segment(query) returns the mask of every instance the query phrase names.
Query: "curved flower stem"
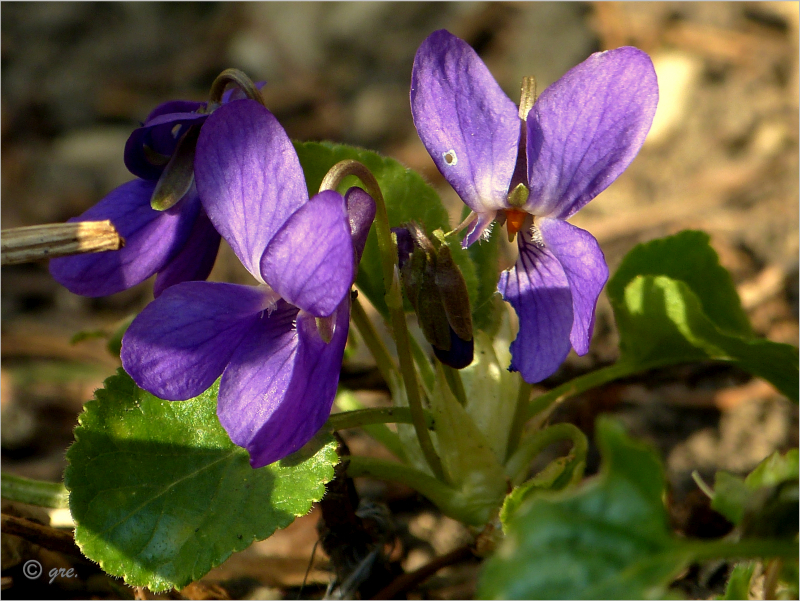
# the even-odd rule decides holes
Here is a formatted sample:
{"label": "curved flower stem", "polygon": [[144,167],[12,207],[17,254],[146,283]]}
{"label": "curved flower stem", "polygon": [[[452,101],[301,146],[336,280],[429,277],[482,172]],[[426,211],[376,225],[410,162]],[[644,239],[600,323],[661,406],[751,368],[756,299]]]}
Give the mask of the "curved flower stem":
{"label": "curved flower stem", "polygon": [[385,300],[388,307],[402,375],[414,426],[422,451],[433,473],[442,480],[446,482],[446,476],[427,429],[422,403],[419,384],[414,366],[400,288],[396,245],[392,238],[386,207],[381,190],[373,174],[360,162],[353,160],[344,160],[333,166],[325,176],[320,186],[320,190],[335,190],[345,177],[353,175],[359,178],[376,204],[376,215],[375,224],[384,282],[386,290]]}
{"label": "curved flower stem", "polygon": [[1,473],[2,498],[44,507],[57,508],[67,508],[69,494],[62,483],[57,483],[35,480],[9,474]]}
{"label": "curved flower stem", "polygon": [[578,457],[585,457],[588,446],[588,442],[583,432],[573,425],[568,423],[558,423],[535,433],[521,441],[518,450],[510,457],[505,466],[506,474],[515,484],[534,457],[552,443],[564,439],[571,440],[573,444],[572,454]]}
{"label": "curved flower stem", "polygon": [[[329,431],[333,431],[358,427],[375,424],[396,423],[413,423],[410,409],[406,407],[388,407],[386,408],[378,408],[362,409],[332,414],[323,427]],[[433,427],[434,421],[430,413],[423,410],[427,427]]]}
{"label": "curved flower stem", "polygon": [[374,358],[381,375],[387,384],[392,383],[392,374],[399,375],[399,370],[380,337],[359,300],[355,298],[352,303],[351,308],[351,317],[358,331]]}
{"label": "curved flower stem", "polygon": [[525,414],[525,421],[536,415],[546,411],[551,411],[557,404],[570,397],[603,384],[655,367],[656,365],[649,366],[635,365],[625,362],[619,362],[613,365],[594,371],[569,381],[535,398],[527,407]]}
{"label": "curved flower stem", "polygon": [[415,468],[398,463],[367,457],[354,455],[349,457],[350,462],[347,469],[347,475],[352,478],[365,476],[404,484],[412,488],[427,498],[435,504],[448,516],[470,525],[480,525],[486,522],[485,513],[464,498],[458,490],[427,474]]}
{"label": "curved flower stem", "polygon": [[532,386],[520,378],[520,382],[515,411],[509,433],[505,460],[508,460],[518,448],[525,424],[529,420],[528,409],[528,404],[532,390]]}
{"label": "curved flower stem", "polygon": [[209,95],[210,99],[210,104],[217,104],[221,103],[224,92],[228,84],[232,83],[239,87],[246,96],[248,98],[255,100],[267,108],[260,91],[255,86],[251,79],[241,70],[233,68],[229,68],[221,72],[217,77],[212,84]]}

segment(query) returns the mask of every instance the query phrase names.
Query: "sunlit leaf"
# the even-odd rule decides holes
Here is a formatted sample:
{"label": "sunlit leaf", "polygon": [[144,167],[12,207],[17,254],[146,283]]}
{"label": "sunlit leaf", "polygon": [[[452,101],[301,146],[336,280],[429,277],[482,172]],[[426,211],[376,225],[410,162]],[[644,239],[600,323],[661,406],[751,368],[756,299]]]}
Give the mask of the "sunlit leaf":
{"label": "sunlit leaf", "polygon": [[65,483],[70,493],[70,509],[76,524],[75,539],[82,551],[111,575],[123,577],[128,584],[157,591],[178,588],[198,579],[236,552],[290,524],[296,516],[304,515],[322,495],[338,460],[335,441],[327,434],[318,437],[298,452],[277,463],[255,470],[250,467],[248,452],[232,443],[216,417],[217,384],[196,398],[181,402],[163,401],[138,388],[121,369],[85,407],[75,432],[76,442],[68,449]]}
{"label": "sunlit leaf", "polygon": [[626,363],[643,370],[682,362],[712,359],[729,362],[770,382],[790,399],[798,400],[798,349],[793,346],[773,342],[753,336],[729,274],[719,264],[716,254],[708,243],[708,236],[702,232],[686,231],[673,236],[637,246],[626,257],[608,284],[607,289],[620,333],[621,364]]}

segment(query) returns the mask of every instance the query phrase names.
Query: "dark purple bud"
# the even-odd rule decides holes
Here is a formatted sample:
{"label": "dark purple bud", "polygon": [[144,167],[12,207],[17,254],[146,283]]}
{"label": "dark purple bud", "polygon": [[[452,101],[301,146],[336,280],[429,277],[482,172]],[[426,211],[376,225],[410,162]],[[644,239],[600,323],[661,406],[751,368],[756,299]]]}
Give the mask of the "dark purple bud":
{"label": "dark purple bud", "polygon": [[444,363],[458,369],[465,367],[471,363],[473,354],[473,343],[471,313],[466,284],[460,271],[452,258],[449,247],[437,235],[432,242],[418,225],[409,222],[405,227],[393,229],[397,240],[403,287],[418,317],[420,326],[427,341],[433,346],[436,356]]}
{"label": "dark purple bud", "polygon": [[396,239],[398,254],[398,261],[400,269],[403,269],[410,256],[414,249],[414,241],[408,229],[404,227],[398,227],[394,228],[391,228],[391,232],[396,235]]}
{"label": "dark purple bud", "polygon": [[441,362],[455,369],[461,369],[470,365],[473,359],[474,347],[474,339],[466,341],[460,338],[451,327],[450,332],[450,349],[446,351],[438,348],[434,347],[434,354]]}

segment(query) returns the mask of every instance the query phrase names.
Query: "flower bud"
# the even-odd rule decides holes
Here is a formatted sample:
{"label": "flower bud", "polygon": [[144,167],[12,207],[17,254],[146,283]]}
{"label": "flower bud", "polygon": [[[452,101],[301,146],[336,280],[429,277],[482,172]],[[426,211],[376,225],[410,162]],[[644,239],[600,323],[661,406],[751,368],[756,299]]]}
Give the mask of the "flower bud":
{"label": "flower bud", "polygon": [[473,343],[471,313],[467,289],[463,276],[452,258],[449,247],[435,235],[432,242],[418,225],[411,223],[402,228],[393,229],[397,240],[403,287],[408,298],[415,311],[425,338],[433,346],[435,355],[443,363],[458,369],[465,367],[473,361]]}

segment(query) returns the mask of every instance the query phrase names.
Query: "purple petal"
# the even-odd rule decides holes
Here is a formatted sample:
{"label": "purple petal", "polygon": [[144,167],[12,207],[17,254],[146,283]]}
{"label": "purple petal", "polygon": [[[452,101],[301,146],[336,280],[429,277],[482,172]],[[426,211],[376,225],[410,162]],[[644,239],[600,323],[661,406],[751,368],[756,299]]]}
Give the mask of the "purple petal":
{"label": "purple petal", "polygon": [[576,212],[613,182],[627,167],[639,151],[650,128],[658,100],[658,85],[652,62],[647,54],[633,47],[625,47],[594,54],[571,70],[543,92],[528,115],[527,130],[528,175],[530,184],[530,199],[524,209],[535,215],[565,219]]}
{"label": "purple petal", "polygon": [[195,113],[202,107],[204,107],[206,103],[202,102],[179,100],[174,100],[159,104],[148,116],[144,124],[147,125],[157,117],[172,113]]}
{"label": "purple petal", "polygon": [[568,280],[571,294],[574,318],[570,335],[571,344],[579,355],[585,355],[588,351],[594,325],[596,304],[600,293],[608,278],[609,272],[603,253],[596,239],[589,233],[566,222],[559,220],[543,218],[536,221],[547,249],[560,261]]}
{"label": "purple petal", "polygon": [[194,124],[201,124],[210,116],[203,113],[185,112],[175,113],[160,114],[151,118],[141,127],[133,131],[126,142],[124,154],[124,161],[126,166],[131,173],[144,179],[158,179],[166,164],[153,164],[144,151],[145,145],[154,152],[168,157],[172,155],[179,139],[185,133],[188,126]]}
{"label": "purple petal", "polygon": [[81,215],[68,221],[98,221],[110,219],[125,240],[125,245],[121,250],[78,255],[54,259],[50,263],[50,271],[53,277],[73,293],[93,297],[110,295],[127,289],[145,280],[158,271],[180,251],[188,237],[201,207],[197,199],[185,198],[168,211],[158,212],[150,208],[150,199],[155,185],[154,181],[134,180],[115,189],[96,205]]}
{"label": "purple petal", "polygon": [[[234,443],[247,449],[251,456],[251,466],[257,468],[272,463],[295,451],[308,442],[327,420],[335,395],[348,331],[349,298],[336,311],[336,326],[330,343],[326,344],[319,336],[313,316],[296,310],[286,303],[279,302],[277,310],[267,318],[261,319],[236,351],[222,377],[217,410],[220,421]],[[296,330],[291,321],[296,315]]]}
{"label": "purple petal", "polygon": [[519,371],[526,382],[533,383],[541,381],[554,373],[570,351],[570,333],[573,322],[572,301],[567,277],[558,259],[548,250],[533,242],[528,231],[523,230],[518,233],[519,256],[514,267],[502,273],[497,287],[505,300],[513,306],[519,318],[519,333],[510,347],[512,357],[510,370]]}
{"label": "purple petal", "polygon": [[491,226],[496,217],[497,211],[490,211],[492,212],[477,213],[476,218],[462,242],[462,247],[467,248],[477,241],[486,238],[491,232]]}
{"label": "purple petal", "polygon": [[196,396],[208,388],[222,373],[230,358],[245,336],[262,318],[276,297],[267,288],[208,282],[185,282],[168,288],[136,317],[123,337],[121,356],[123,367],[140,387],[163,399],[172,400],[185,400]]}
{"label": "purple petal", "polygon": [[431,34],[418,49],[412,70],[411,104],[413,119],[420,138],[440,171],[466,204],[474,211],[480,213],[507,207],[506,196],[517,158],[520,135],[520,121],[517,108],[501,89],[483,62],[468,44],[443,29]]}
{"label": "purple petal", "polygon": [[413,237],[406,227],[395,227],[390,229],[395,236],[398,255],[398,267],[402,270],[415,249]]}
{"label": "purple petal", "polygon": [[237,100],[223,106],[215,111],[204,124],[198,141],[195,162],[195,176],[198,190],[205,209],[211,221],[245,266],[257,279],[261,279],[259,268],[261,257],[268,243],[289,217],[308,200],[306,184],[297,155],[286,133],[271,113],[254,100]]}
{"label": "purple petal", "polygon": [[210,273],[216,260],[221,238],[202,209],[198,214],[190,234],[182,250],[158,272],[154,286],[154,296],[158,297],[167,287],[186,281],[201,281],[206,279]]}
{"label": "purple petal", "polygon": [[370,229],[376,213],[376,206],[374,201],[370,195],[362,189],[357,187],[352,187],[345,194],[345,200],[350,227],[350,231],[353,243],[354,256],[356,269],[360,261],[367,239]]}
{"label": "purple petal", "polygon": [[296,211],[270,241],[261,258],[260,271],[263,279],[286,301],[316,316],[328,316],[335,310],[349,290],[354,278],[354,254],[349,221],[344,198],[337,192],[329,190],[319,193]]}

